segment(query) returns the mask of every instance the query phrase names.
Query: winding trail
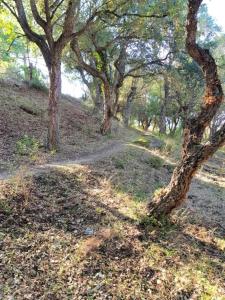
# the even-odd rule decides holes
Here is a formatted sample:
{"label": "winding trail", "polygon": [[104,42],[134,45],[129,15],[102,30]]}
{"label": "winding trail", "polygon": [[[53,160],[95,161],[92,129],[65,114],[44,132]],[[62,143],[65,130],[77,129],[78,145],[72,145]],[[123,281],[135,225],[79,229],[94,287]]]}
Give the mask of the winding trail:
{"label": "winding trail", "polygon": [[[71,166],[81,164],[86,164],[95,162],[104,158],[109,157],[114,154],[124,150],[127,146],[129,144],[123,141],[116,141],[111,144],[104,147],[102,147],[95,152],[78,157],[76,159],[72,160],[61,160],[57,161],[34,166],[35,167],[30,167],[26,170],[26,174],[33,175],[38,174],[44,171],[48,171],[49,169],[61,167],[66,166]],[[8,180],[12,178],[16,175],[17,171],[9,172],[10,171],[5,171],[0,173],[0,181],[3,181]]]}

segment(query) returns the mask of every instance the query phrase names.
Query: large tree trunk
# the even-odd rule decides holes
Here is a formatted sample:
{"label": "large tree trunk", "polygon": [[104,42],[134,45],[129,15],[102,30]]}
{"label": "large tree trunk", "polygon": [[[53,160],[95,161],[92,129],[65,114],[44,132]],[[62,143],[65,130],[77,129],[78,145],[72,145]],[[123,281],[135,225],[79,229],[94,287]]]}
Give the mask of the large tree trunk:
{"label": "large tree trunk", "polygon": [[204,73],[206,84],[206,89],[200,113],[194,118],[188,120],[184,132],[184,141],[182,150],[182,159],[178,166],[175,170],[168,186],[148,204],[149,212],[157,217],[169,214],[173,209],[178,207],[184,201],[194,175],[201,165],[210,157],[214,154],[217,149],[225,143],[225,124],[221,129],[217,131],[209,142],[204,145],[202,142],[203,135],[220,106],[220,105],[223,100],[223,92],[220,81],[218,77],[216,64],[213,58],[207,49],[200,48],[196,43],[197,19],[197,13],[202,0],[189,0],[189,9],[186,28],[187,30],[186,47],[189,54],[201,67]]}
{"label": "large tree trunk", "polygon": [[174,171],[171,180],[169,184],[166,188],[161,191],[160,195],[157,196],[148,204],[149,212],[153,214],[157,217],[168,214],[174,209],[180,206],[183,202],[189,189],[192,179],[195,174],[201,166],[203,162],[207,160],[209,156],[213,154],[217,150],[213,151],[204,151],[204,147],[200,147],[199,149],[194,152],[190,155],[185,155],[179,165]]}
{"label": "large tree trunk", "polygon": [[114,97],[113,92],[108,83],[104,83],[104,97],[103,116],[103,120],[100,129],[101,134],[104,135],[111,133],[111,129],[113,113],[113,101]]}
{"label": "large tree trunk", "polygon": [[47,146],[49,150],[59,150],[59,118],[58,105],[59,99],[61,95],[61,64],[60,59],[54,59],[53,58],[51,67],[49,71],[50,82],[49,93],[49,98],[48,115],[49,119],[48,128],[48,137]]}
{"label": "large tree trunk", "polygon": [[94,103],[94,107],[93,111],[94,115],[96,113],[98,113],[102,111],[104,101],[102,91],[102,86],[101,88],[102,83],[98,80],[94,80],[95,86],[95,94],[93,99]]}

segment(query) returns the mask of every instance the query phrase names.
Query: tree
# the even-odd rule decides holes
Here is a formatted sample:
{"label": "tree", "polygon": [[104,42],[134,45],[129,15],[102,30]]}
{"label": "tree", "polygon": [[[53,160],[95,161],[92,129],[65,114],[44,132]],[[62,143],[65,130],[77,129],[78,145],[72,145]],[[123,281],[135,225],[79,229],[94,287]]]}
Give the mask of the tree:
{"label": "tree", "polygon": [[128,127],[130,125],[130,121],[132,110],[132,106],[134,99],[136,95],[137,89],[137,83],[135,78],[133,78],[130,90],[126,98],[126,102],[123,111],[123,120],[125,127]]}
{"label": "tree", "polygon": [[191,181],[194,175],[204,162],[215,153],[217,149],[225,143],[225,124],[218,130],[214,134],[209,142],[202,144],[203,135],[219,108],[224,98],[224,96],[221,83],[218,77],[216,62],[208,50],[201,47],[196,43],[197,27],[197,14],[202,1],[203,0],[188,0],[188,10],[186,30],[187,31],[186,42],[186,49],[189,54],[202,69],[204,76],[206,85],[205,89],[205,93],[200,111],[195,117],[188,119],[184,131],[184,139],[182,149],[182,157],[180,162],[174,171],[169,185],[161,191],[160,195],[155,196],[148,205],[149,212],[157,217],[168,214],[174,209],[178,207],[184,200],[189,189]]}
{"label": "tree", "polygon": [[[152,4],[154,5],[149,5],[149,1],[144,1],[138,4],[131,1],[120,2],[116,0],[114,4],[111,3],[106,6],[98,21],[92,26],[82,39],[74,39],[71,43],[71,48],[75,56],[74,60],[76,64],[86,72],[101,81],[104,98],[103,115],[103,119],[100,130],[102,134],[107,134],[111,129],[111,120],[118,111],[118,104],[120,91],[126,78],[131,76],[136,77],[144,76],[149,70],[149,66],[159,65],[166,61],[169,54],[162,58],[158,56],[162,37],[163,35],[166,40],[166,31],[159,26],[160,21],[166,24],[167,13],[157,13],[159,9],[159,5],[157,1]],[[167,5],[163,11],[167,11]],[[147,60],[150,56],[152,61]]]}
{"label": "tree", "polygon": [[[99,79],[101,81],[104,97],[104,114],[103,121],[101,127],[101,133],[105,134],[111,131],[111,119],[115,112],[118,99],[118,95],[119,89],[123,84],[125,68],[126,50],[126,46],[122,44],[118,52],[118,55],[116,61],[114,61],[114,72],[109,66],[109,61],[112,60],[107,52],[107,47],[99,46],[93,34],[91,36],[95,49],[93,54],[92,52],[93,58],[95,63],[93,64],[89,59],[89,63],[85,62],[77,39],[72,40],[71,47],[77,57],[77,61],[80,67],[94,77]],[[112,72],[114,73],[112,76]]]}
{"label": "tree", "polygon": [[[48,150],[59,150],[59,121],[58,104],[61,92],[61,62],[63,50],[69,41],[83,32],[90,22],[94,19],[95,15],[91,15],[81,28],[76,32],[73,31],[79,14],[80,6],[79,1],[73,0],[62,1],[56,0],[55,1],[45,0],[38,2],[34,0],[30,0],[30,5],[25,1],[20,0],[8,1],[1,1],[17,20],[28,39],[36,44],[40,50],[42,54],[48,69],[50,82],[49,93],[49,101],[48,114],[49,118],[48,129]],[[35,25],[33,22],[34,19]]]}

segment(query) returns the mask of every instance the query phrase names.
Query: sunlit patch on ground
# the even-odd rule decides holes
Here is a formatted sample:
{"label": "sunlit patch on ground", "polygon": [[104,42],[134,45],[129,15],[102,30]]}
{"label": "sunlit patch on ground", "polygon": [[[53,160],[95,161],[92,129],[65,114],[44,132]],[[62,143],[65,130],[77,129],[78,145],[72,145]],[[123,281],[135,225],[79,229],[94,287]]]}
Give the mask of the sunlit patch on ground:
{"label": "sunlit patch on ground", "polygon": [[[0,230],[1,274],[0,272],[1,295],[3,299],[14,298],[19,300],[30,299],[66,299],[172,299],[224,299],[225,289],[224,258],[224,231],[222,227],[214,226],[215,221],[205,222],[203,218],[193,218],[193,213],[186,218],[181,212],[171,222],[167,221],[156,222],[146,216],[146,202],[157,189],[168,182],[174,166],[156,154],[140,147],[127,146],[127,150],[106,159],[84,165],[62,165],[24,179],[25,174],[21,174],[10,182],[1,182]],[[191,208],[199,215],[202,208],[198,210],[197,206],[206,203],[197,198],[194,188],[206,190],[206,183],[197,178],[196,186],[191,190],[192,200],[197,205]],[[220,200],[215,191],[219,187],[213,187],[212,195]],[[190,208],[185,208],[189,214]]]}

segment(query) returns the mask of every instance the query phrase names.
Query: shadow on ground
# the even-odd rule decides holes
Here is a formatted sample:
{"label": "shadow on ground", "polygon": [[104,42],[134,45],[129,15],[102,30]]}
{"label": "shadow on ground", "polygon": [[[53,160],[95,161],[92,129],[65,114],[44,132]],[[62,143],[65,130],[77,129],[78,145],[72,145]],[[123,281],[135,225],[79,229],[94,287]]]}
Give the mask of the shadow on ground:
{"label": "shadow on ground", "polygon": [[[2,261],[0,265],[1,298],[30,299],[161,299],[197,299],[207,297],[216,297],[223,300],[224,289],[223,264],[225,257],[222,248],[221,232],[216,233],[200,223],[171,223],[167,221],[156,223],[145,217],[144,202],[152,184],[152,180],[166,182],[171,171],[169,166],[154,161],[142,151],[131,153],[122,154],[111,160],[99,162],[88,166],[65,167],[35,176],[13,184],[5,184],[0,214],[0,249]],[[135,187],[139,187],[140,179],[150,184],[142,193],[135,193]]]}

